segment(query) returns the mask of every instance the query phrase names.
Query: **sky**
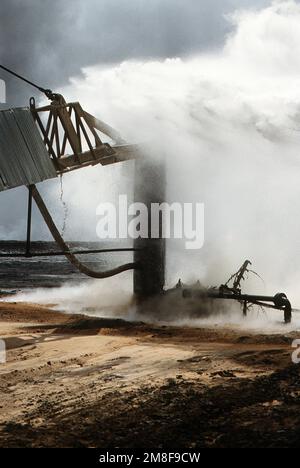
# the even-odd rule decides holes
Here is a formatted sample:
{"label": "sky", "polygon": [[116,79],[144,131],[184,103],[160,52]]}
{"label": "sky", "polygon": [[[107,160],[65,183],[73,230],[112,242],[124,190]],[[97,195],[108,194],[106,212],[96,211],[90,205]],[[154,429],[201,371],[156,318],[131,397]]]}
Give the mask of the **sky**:
{"label": "sky", "polygon": [[[300,305],[298,262],[300,255],[300,187],[299,183],[300,109],[300,4],[292,0],[269,2],[216,0],[200,1],[184,0],[122,1],[48,2],[20,1],[0,2],[0,61],[44,86],[63,93],[68,100],[79,100],[85,109],[117,128],[128,141],[155,139],[158,149],[166,152],[170,168],[168,194],[178,201],[205,202],[205,247],[197,253],[169,256],[169,271],[174,272],[169,284],[194,272],[208,285],[219,284],[238,268],[246,258],[252,260],[255,268],[269,283],[261,293],[273,293],[284,289]],[[119,190],[119,170],[116,165],[110,168],[96,168],[81,170],[64,177],[64,198],[68,208],[66,239],[86,239],[95,234],[95,213],[97,202],[105,201],[105,193]],[[0,194],[0,238],[20,239],[25,237],[26,190],[22,188]],[[63,219],[59,183],[45,183],[41,189],[60,229]],[[32,94],[31,89],[13,80],[8,80],[9,104],[24,105]],[[40,219],[35,217],[33,233],[35,239],[46,238],[46,232]]]}
{"label": "sky", "polygon": [[[79,75],[82,68],[95,64],[113,64],[129,59],[144,59],[188,56],[220,47],[231,28],[230,24],[226,19],[226,15],[236,9],[261,7],[271,3],[265,0],[106,0],[0,0],[0,63],[17,71],[43,87],[58,90],[73,76]],[[24,105],[32,94],[35,95],[35,91],[0,71],[0,78],[7,80],[8,101],[9,105]]]}
{"label": "sky", "polygon": [[[232,25],[225,16],[240,8],[254,9],[270,4],[270,0],[97,0],[0,0],[0,63],[27,77],[41,86],[58,92],[69,83],[71,77],[81,76],[83,68],[94,65],[110,66],[129,59],[159,59],[189,56],[212,51],[222,47],[226,37],[232,29]],[[24,213],[26,209],[26,193],[23,188],[2,196],[0,207],[0,231],[5,231],[5,236],[22,237],[19,225],[24,226]],[[40,97],[38,92],[0,70],[0,79],[5,79],[7,91],[7,106],[26,106],[31,96]],[[73,100],[77,100],[77,96],[69,96]]]}

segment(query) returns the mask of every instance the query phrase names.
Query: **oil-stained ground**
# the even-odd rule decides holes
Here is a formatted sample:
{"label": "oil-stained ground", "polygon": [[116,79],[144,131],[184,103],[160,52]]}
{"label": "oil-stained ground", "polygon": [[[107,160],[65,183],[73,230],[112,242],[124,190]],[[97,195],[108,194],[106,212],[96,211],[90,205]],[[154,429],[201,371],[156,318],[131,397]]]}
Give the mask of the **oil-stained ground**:
{"label": "oil-stained ground", "polygon": [[202,329],[150,326],[145,324],[62,314],[37,305],[0,303],[0,337],[4,338],[7,348],[7,364],[0,364],[0,447],[119,447],[168,448],[237,447],[300,447],[300,367],[291,363],[291,343],[296,334],[268,335],[234,331],[223,328]]}

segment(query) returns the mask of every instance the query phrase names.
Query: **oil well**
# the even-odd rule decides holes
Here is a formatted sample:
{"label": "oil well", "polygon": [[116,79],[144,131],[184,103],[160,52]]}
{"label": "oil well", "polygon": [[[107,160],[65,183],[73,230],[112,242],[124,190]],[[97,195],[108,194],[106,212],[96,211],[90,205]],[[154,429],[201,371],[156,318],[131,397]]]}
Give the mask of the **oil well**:
{"label": "oil well", "polygon": [[[134,160],[134,191],[136,200],[149,206],[153,203],[161,203],[165,201],[165,168],[163,162],[155,162],[144,156],[143,147],[126,143],[115,129],[85,111],[78,102],[67,103],[63,96],[41,87],[1,65],[3,70],[43,92],[50,101],[48,105],[37,107],[34,98],[31,98],[29,107],[9,109],[0,111],[0,192],[22,186],[28,187],[28,202],[26,248],[20,256],[29,257],[64,255],[78,271],[92,278],[104,279],[129,270],[134,270],[134,293],[139,302],[154,297],[163,297],[172,295],[184,300],[192,300],[196,303],[205,301],[228,300],[238,301],[242,307],[243,315],[247,315],[248,305],[255,305],[283,311],[285,323],[291,322],[292,310],[291,305],[285,294],[281,293],[271,296],[246,295],[241,292],[241,282],[248,270],[249,262],[245,262],[236,274],[231,278],[232,284],[226,284],[216,288],[203,288],[200,284],[184,286],[180,280],[175,288],[165,291],[165,241],[162,236],[156,239],[136,239],[133,247],[83,251],[72,251],[61,235],[36,185],[42,182],[88,166],[117,164],[129,160]],[[32,202],[34,201],[59,249],[57,253],[33,252],[31,246]],[[124,251],[133,252],[133,261],[106,271],[96,271],[83,264],[80,260],[80,255],[110,253],[115,255]],[[106,135],[113,144],[104,143],[100,135]],[[0,257],[7,258],[16,254],[2,253]],[[150,208],[148,228],[151,232]],[[161,225],[158,232],[162,233]]]}
{"label": "oil well", "polygon": [[[46,253],[32,252],[31,243],[32,202],[35,202],[54,240],[60,249],[56,254],[63,255],[82,273],[93,278],[104,279],[121,273],[128,270],[134,270],[134,292],[139,298],[159,294],[164,290],[165,247],[163,238],[146,241],[137,238],[133,247],[86,251],[72,252],[58,230],[41,195],[37,189],[36,184],[88,166],[100,165],[105,166],[131,160],[135,161],[134,190],[136,199],[148,205],[153,202],[161,203],[164,199],[164,171],[160,164],[150,163],[143,155],[143,151],[139,146],[127,144],[115,129],[85,111],[78,102],[67,103],[62,95],[43,88],[20,76],[5,67],[1,66],[4,70],[41,91],[51,101],[48,105],[38,108],[33,97],[29,100],[31,106],[0,111],[0,192],[22,186],[28,187],[28,204],[26,249],[23,256],[28,258],[38,256],[52,256],[53,252]],[[134,261],[107,271],[94,271],[83,264],[78,257],[83,254],[119,253],[124,251],[133,252]],[[100,135],[105,135],[112,141],[112,145],[102,142]],[[151,219],[149,219],[149,229],[151,229]],[[1,257],[8,257],[4,252]],[[150,180],[151,184],[145,182]]]}

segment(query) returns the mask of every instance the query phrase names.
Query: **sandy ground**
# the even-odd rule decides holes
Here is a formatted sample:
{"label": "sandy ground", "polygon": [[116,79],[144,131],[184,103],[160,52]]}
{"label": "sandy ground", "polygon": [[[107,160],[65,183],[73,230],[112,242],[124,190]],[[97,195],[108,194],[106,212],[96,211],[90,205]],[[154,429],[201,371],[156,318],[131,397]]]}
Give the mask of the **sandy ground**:
{"label": "sandy ground", "polygon": [[295,335],[260,335],[223,329],[162,327],[111,319],[97,319],[54,312],[42,306],[16,303],[0,303],[0,337],[5,340],[7,348],[7,362],[0,365],[0,447],[142,447],[146,448],[257,447],[300,447],[300,367],[291,363],[291,342]]}

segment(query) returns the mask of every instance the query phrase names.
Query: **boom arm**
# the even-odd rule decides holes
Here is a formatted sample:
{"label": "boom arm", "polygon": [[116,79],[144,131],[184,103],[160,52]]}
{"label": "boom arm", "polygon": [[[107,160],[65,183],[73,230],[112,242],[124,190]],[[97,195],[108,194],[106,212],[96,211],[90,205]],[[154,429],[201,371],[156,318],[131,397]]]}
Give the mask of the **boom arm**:
{"label": "boom arm", "polygon": [[[105,165],[117,163],[136,158],[138,155],[138,145],[127,145],[118,132],[110,126],[83,110],[80,104],[77,102],[67,104],[62,95],[54,94],[55,99],[48,105],[36,109],[34,98],[30,99],[30,106],[32,114],[40,130],[46,148],[58,174],[62,174],[83,167],[100,164]],[[102,135],[106,135],[114,144],[112,145],[102,142]]]}

